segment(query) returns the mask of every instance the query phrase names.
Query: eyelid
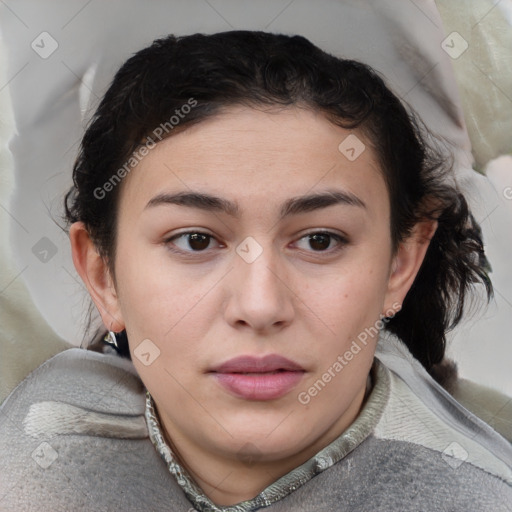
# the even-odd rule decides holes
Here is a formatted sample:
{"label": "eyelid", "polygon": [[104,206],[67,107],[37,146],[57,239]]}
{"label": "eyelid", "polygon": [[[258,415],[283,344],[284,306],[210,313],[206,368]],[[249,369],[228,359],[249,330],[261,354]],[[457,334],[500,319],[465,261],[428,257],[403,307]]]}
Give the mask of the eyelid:
{"label": "eyelid", "polygon": [[179,232],[174,234],[170,236],[165,237],[163,241],[164,245],[171,251],[175,253],[182,254],[198,256],[206,253],[211,249],[206,249],[202,251],[190,251],[177,248],[171,248],[170,244],[174,245],[172,241],[186,235],[195,234],[204,235],[209,237],[217,241],[222,248],[223,245],[217,239],[214,235],[200,229],[190,229],[190,227],[187,231]]}
{"label": "eyelid", "polygon": [[[329,229],[315,228],[303,234],[299,237],[295,239],[295,243],[311,235],[320,234],[328,236],[335,239],[338,243],[337,247],[323,251],[306,251],[306,252],[321,256],[322,255],[332,255],[345,247],[349,242],[349,238],[347,235],[333,231]],[[226,246],[220,243],[214,235],[200,229],[189,229],[187,231],[179,232],[165,238],[163,242],[169,250],[175,253],[196,256],[200,256],[208,253],[211,249],[209,248],[201,251],[185,250],[177,248],[173,248],[169,246],[172,241],[183,236],[194,234],[204,235],[218,242],[221,248]]]}
{"label": "eyelid", "polygon": [[301,239],[306,236],[316,234],[325,234],[342,239],[343,239],[347,244],[349,240],[349,236],[342,232],[340,232],[334,231],[328,228],[315,228],[302,234],[298,239]]}
{"label": "eyelid", "polygon": [[338,252],[350,243],[349,237],[347,235],[333,231],[329,229],[320,229],[316,228],[303,234],[296,240],[299,241],[311,235],[319,234],[326,235],[337,240],[338,244],[337,247],[323,251],[308,251],[306,252],[321,256],[322,255],[331,255]]}

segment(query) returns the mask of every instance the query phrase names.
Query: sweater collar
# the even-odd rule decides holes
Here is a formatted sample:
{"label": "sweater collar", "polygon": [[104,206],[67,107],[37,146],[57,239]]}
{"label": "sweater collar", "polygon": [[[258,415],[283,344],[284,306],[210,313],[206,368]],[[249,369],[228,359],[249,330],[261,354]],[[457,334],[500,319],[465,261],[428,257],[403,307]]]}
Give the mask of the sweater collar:
{"label": "sweater collar", "polygon": [[183,490],[187,497],[196,509],[202,512],[249,512],[269,505],[278,501],[288,495],[320,473],[331,467],[342,459],[359,445],[369,436],[380,419],[389,398],[390,390],[390,380],[389,371],[378,359],[374,359],[370,375],[373,384],[356,419],[339,437],[308,460],[274,482],[253,498],[230,506],[217,506],[206,496],[187,471],[179,463],[165,440],[153,399],[147,390],[146,399],[145,416],[151,441],[159,454],[165,462],[169,471]]}

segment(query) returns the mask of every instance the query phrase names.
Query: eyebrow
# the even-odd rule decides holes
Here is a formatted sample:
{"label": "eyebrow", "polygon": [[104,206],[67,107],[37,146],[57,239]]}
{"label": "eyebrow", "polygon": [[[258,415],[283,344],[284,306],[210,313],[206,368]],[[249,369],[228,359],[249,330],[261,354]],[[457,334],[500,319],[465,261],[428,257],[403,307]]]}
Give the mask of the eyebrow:
{"label": "eyebrow", "polygon": [[[339,204],[358,207],[366,209],[366,204],[358,197],[350,192],[337,189],[330,189],[323,192],[290,198],[283,203],[280,210],[280,218],[282,219],[288,216],[305,213]],[[166,193],[161,193],[152,198],[146,205],[144,210],[161,205],[177,205],[200,209],[207,211],[222,212],[236,218],[240,216],[240,208],[237,203],[224,198],[205,193],[197,192],[179,192],[174,194]]]}

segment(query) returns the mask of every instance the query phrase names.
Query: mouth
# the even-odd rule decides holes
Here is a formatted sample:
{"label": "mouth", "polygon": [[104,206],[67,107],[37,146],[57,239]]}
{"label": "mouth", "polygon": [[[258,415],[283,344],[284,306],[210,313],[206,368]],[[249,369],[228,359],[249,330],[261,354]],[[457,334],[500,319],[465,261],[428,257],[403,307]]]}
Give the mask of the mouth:
{"label": "mouth", "polygon": [[227,361],[213,368],[211,371],[217,373],[259,374],[265,374],[274,372],[293,371],[306,371],[299,364],[285,357],[275,354],[271,354],[263,357],[247,356],[240,356]]}
{"label": "mouth", "polygon": [[243,356],[232,359],[216,367],[209,372],[222,388],[232,395],[247,400],[264,401],[277,399],[287,394],[296,386],[306,373],[305,369],[293,361],[278,355],[270,355],[263,357]]}

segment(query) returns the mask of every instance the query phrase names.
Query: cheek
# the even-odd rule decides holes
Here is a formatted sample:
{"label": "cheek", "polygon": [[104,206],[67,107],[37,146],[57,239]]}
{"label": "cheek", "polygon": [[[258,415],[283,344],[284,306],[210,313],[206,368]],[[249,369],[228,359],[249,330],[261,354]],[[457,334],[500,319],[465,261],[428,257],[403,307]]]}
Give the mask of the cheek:
{"label": "cheek", "polygon": [[344,338],[357,336],[360,331],[369,326],[374,324],[383,310],[387,287],[387,267],[376,261],[368,260],[357,261],[354,257],[354,261],[340,268],[339,272],[333,273],[320,281],[311,281],[308,286],[307,295],[303,297],[304,303],[310,307],[312,311],[317,312],[321,320],[331,328],[331,334],[340,335]]}
{"label": "cheek", "polygon": [[116,263],[116,273],[118,277],[120,305],[127,331],[131,336],[130,340],[135,342],[147,338],[163,341],[172,334],[180,320],[186,316],[198,302],[202,296],[196,280],[192,279],[180,269],[172,268],[162,252],[166,249],[151,247],[141,244],[130,244],[128,239],[125,243],[120,237],[118,257]]}

